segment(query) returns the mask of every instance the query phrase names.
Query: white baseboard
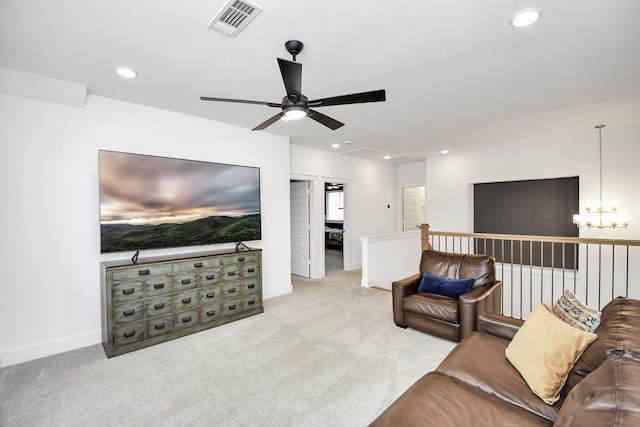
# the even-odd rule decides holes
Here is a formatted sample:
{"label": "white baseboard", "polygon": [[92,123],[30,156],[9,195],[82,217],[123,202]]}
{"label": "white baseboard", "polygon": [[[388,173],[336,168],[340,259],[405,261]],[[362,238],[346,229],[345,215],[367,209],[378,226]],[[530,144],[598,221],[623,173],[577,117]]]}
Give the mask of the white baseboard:
{"label": "white baseboard", "polygon": [[268,291],[263,289],[263,299],[268,299],[288,294],[293,292],[293,286],[290,284],[274,289],[269,289]]}
{"label": "white baseboard", "polygon": [[0,353],[0,368],[26,362],[37,359],[93,345],[101,343],[101,329],[87,333],[29,346],[13,349]]}

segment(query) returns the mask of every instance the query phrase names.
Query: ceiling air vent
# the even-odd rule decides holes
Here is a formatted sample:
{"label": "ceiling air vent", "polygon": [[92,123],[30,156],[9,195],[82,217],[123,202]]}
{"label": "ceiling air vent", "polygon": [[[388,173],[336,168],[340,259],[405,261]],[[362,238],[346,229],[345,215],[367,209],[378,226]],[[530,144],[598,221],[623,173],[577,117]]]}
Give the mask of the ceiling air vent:
{"label": "ceiling air vent", "polygon": [[364,158],[373,156],[380,157],[383,151],[368,147],[362,147],[364,148],[359,148],[346,151],[343,151],[341,154],[354,157],[362,157]]}
{"label": "ceiling air vent", "polygon": [[221,32],[233,38],[252,21],[263,9],[259,6],[245,0],[230,0],[221,9],[208,26],[208,27]]}

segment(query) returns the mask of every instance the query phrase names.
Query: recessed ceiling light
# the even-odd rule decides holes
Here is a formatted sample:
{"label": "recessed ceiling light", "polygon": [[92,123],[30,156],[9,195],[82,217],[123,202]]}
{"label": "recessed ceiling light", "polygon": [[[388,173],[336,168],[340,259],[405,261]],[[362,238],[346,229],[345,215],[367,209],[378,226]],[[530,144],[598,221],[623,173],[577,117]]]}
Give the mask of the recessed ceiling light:
{"label": "recessed ceiling light", "polygon": [[335,143],[331,145],[333,148],[339,148],[340,146],[340,144],[339,143]]}
{"label": "recessed ceiling light", "polygon": [[446,150],[441,150],[441,152],[439,153],[443,154],[447,154],[449,151],[445,149]]}
{"label": "recessed ceiling light", "polygon": [[392,157],[389,155],[385,155],[384,158],[386,160],[388,160]]}
{"label": "recessed ceiling light", "polygon": [[541,15],[541,9],[537,8],[528,8],[518,12],[511,17],[510,24],[513,26],[519,28],[528,26],[534,23],[538,20]]}
{"label": "recessed ceiling light", "polygon": [[116,69],[116,73],[122,77],[125,78],[129,79],[134,78],[137,76],[137,72],[129,68],[124,67],[120,67]]}

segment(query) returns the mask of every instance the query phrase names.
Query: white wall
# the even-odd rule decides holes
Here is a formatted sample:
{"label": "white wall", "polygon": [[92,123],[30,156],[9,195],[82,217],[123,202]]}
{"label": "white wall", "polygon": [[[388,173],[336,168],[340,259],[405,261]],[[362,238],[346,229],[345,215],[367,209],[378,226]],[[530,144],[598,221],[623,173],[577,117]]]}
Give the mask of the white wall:
{"label": "white wall", "polygon": [[[432,230],[468,232],[473,232],[473,184],[477,183],[576,176],[580,176],[580,191],[581,203],[587,200],[598,200],[599,184],[598,136],[596,129],[588,128],[580,135],[543,139],[521,144],[427,158],[426,191],[427,220]],[[640,158],[640,128],[621,128],[606,127],[602,134],[603,157],[603,199],[617,200],[622,211],[630,215],[632,223],[628,229],[602,230],[580,229],[580,236],[627,239],[640,239],[640,200],[637,188],[640,177],[638,162]]]}
{"label": "white wall", "polygon": [[[105,149],[261,167],[262,241],[251,244],[263,249],[263,282],[265,298],[291,292],[289,240],[289,144],[287,138],[251,131],[207,120],[89,95],[85,107],[74,107],[0,94],[0,194],[2,198],[0,252],[3,267],[0,287],[0,367],[97,343],[101,341],[100,278],[99,262],[123,256],[115,254],[100,256],[99,239],[98,170],[98,149]],[[143,252],[139,255],[186,252],[204,248]]]}
{"label": "white wall", "polygon": [[324,260],[322,256],[324,252],[324,181],[333,181],[346,183],[345,194],[345,245],[348,256],[345,260],[344,270],[353,270],[362,267],[362,252],[360,238],[365,235],[387,233],[395,231],[396,218],[395,169],[393,164],[364,159],[348,157],[327,151],[319,150],[300,146],[290,145],[291,178],[311,181],[312,202],[311,209],[312,239],[311,256],[312,267],[311,278],[324,277]]}

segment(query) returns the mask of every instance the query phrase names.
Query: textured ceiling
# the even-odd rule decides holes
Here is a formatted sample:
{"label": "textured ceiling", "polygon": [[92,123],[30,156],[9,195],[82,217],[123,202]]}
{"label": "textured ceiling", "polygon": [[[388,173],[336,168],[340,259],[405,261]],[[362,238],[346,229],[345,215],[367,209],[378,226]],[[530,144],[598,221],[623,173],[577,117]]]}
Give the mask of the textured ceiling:
{"label": "textured ceiling", "polygon": [[[278,111],[267,106],[202,102],[200,96],[220,97],[279,102],[285,93],[275,57],[290,58],[283,45],[288,39],[299,39],[306,45],[297,60],[303,64],[303,93],[312,99],[386,88],[387,102],[321,108],[321,112],[347,124],[334,132],[311,120],[276,123],[265,131],[290,137],[292,143],[329,150],[332,143],[343,144],[337,151],[367,148],[399,160],[435,155],[444,147],[453,152],[544,137],[580,133],[601,122],[610,127],[640,126],[640,0],[492,0],[316,1],[255,0],[265,10],[245,29],[233,39],[207,27],[225,0],[58,0],[2,0],[0,7],[0,66],[88,85],[89,93],[219,121],[251,129]],[[543,16],[534,26],[518,30],[508,24],[514,12],[533,5],[542,8]],[[114,74],[115,66],[126,65],[139,72],[137,79],[126,81]]]}

